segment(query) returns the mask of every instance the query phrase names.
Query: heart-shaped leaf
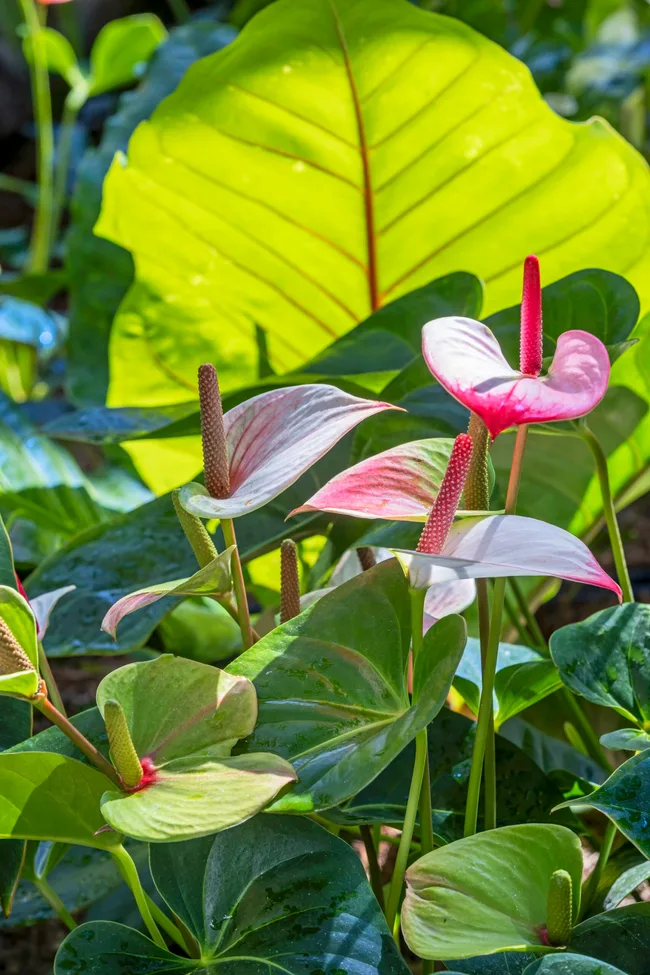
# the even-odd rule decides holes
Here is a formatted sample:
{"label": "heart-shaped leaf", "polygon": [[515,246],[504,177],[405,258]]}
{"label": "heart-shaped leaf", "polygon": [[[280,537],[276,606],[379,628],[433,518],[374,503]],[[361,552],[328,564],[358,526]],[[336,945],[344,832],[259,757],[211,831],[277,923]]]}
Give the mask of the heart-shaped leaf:
{"label": "heart-shaped leaf", "polygon": [[251,513],[276,497],[293,483],[348,432],[365,419],[385,410],[396,409],[389,404],[353,397],[331,385],[309,384],[272,390],[254,397],[229,410],[223,417],[230,465],[230,493],[226,499],[212,498],[203,485],[190,484],[180,490],[180,502],[187,511],[202,518],[232,518]]}
{"label": "heart-shaped leaf", "polygon": [[239,975],[275,970],[291,975],[343,971],[352,975],[408,975],[408,969],[392,939],[357,856],[349,846],[308,820],[275,816],[258,817],[226,833],[186,843],[158,845],[151,848],[151,869],[157,887],[171,910],[181,919],[199,943],[202,961],[180,957],[157,948],[149,939],[120,924],[93,921],[72,932],[59,949],[55,964],[55,975],[80,975],[91,967],[95,975],[118,975],[126,970],[148,975],[161,972],[194,973],[198,966]]}
{"label": "heart-shaped leaf", "polygon": [[577,800],[568,800],[563,806],[577,805],[594,807],[609,817],[619,829],[646,857],[650,858],[650,750],[640,752],[618,767],[610,777],[593,792]]}
{"label": "heart-shaped leaf", "polygon": [[420,858],[406,871],[407,888],[402,911],[402,931],[410,948],[422,958],[460,958],[497,951],[539,949],[546,945],[545,933],[548,892],[554,870],[566,870],[571,877],[573,888],[573,918],[578,915],[582,870],[581,843],[576,835],[562,826],[524,824],[488,831],[453,842]]}
{"label": "heart-shaped leaf", "polygon": [[255,753],[242,756],[229,757],[233,744],[253,731],[257,714],[256,692],[249,681],[195,661],[164,655],[152,661],[131,664],[112,672],[98,685],[97,704],[103,715],[109,700],[121,704],[135,750],[143,765],[142,783],[129,792],[107,791],[101,798],[102,815],[116,831],[149,842],[161,842],[205,835],[232,826],[252,816],[271,801],[280,790],[297,777],[289,764],[277,755]]}
{"label": "heart-shaped leaf", "polygon": [[0,693],[17,694],[29,697],[35,694],[39,686],[40,679],[38,671],[38,641],[35,617],[27,602],[13,587],[0,585],[0,619],[3,629],[8,629],[8,633],[0,633]]}
{"label": "heart-shaped leaf", "polygon": [[97,833],[106,825],[100,809],[100,799],[111,782],[97,770],[66,756],[45,752],[4,752],[0,757],[0,838],[42,839],[108,849],[120,843],[121,837],[113,831]]}
{"label": "heart-shaped leaf", "polygon": [[596,959],[570,953],[547,956],[535,962],[524,970],[524,975],[627,975],[617,968]]}
{"label": "heart-shaped leaf", "polygon": [[597,704],[613,708],[630,720],[642,725],[650,719],[650,606],[636,603],[629,603],[596,613],[583,622],[562,627],[553,634],[550,643],[551,653],[565,684],[574,692]]}
{"label": "heart-shaped leaf", "polygon": [[309,812],[334,806],[358,792],[389,764],[442,707],[466,640],[465,622],[458,616],[447,616],[427,632],[413,680],[421,689],[416,705],[411,704],[407,689],[406,668],[410,642],[410,611],[407,582],[397,562],[390,559],[337,588],[290,621],[270,633],[228,667],[229,672],[244,675],[255,683],[260,709],[258,725],[244,745],[248,751],[263,748],[276,752],[291,761],[300,779],[293,789],[274,803],[273,811]]}
{"label": "heart-shaped leaf", "polygon": [[230,547],[220,554],[207,565],[187,579],[166,582],[140,589],[123,597],[114,604],[102,620],[102,629],[115,638],[117,626],[124,617],[161,599],[165,596],[191,596],[224,594],[230,591],[232,582],[230,568],[230,561],[234,548]]}
{"label": "heart-shaped leaf", "polygon": [[650,950],[650,903],[639,903],[597,915],[584,921],[574,929],[571,941],[568,947],[569,951],[595,958],[620,969],[627,975],[647,975],[647,961]]}
{"label": "heart-shaped leaf", "polygon": [[[589,264],[624,270],[644,290],[646,259],[644,200],[648,185],[647,169],[635,151],[600,121],[576,127],[551,111],[518,61],[461,22],[426,13],[401,0],[292,0],[267,7],[246,26],[234,48],[201,61],[130,142],[127,160],[118,156],[108,175],[98,232],[134,253],[138,279],[116,319],[112,338],[111,405],[184,400],[198,364],[206,360],[231,365],[233,378],[258,361],[252,321],[267,329],[271,363],[281,370],[297,366],[385,302],[453,269],[470,268],[487,282],[488,311],[515,302],[520,284],[519,265],[528,250],[549,255],[549,276],[557,277]],[[269,51],[268,36],[280,39]]]}
{"label": "heart-shaped leaf", "polygon": [[[494,719],[496,727],[556,691],[563,684],[552,661],[529,647],[500,643],[497,660],[497,668],[494,690]],[[482,682],[480,642],[476,639],[470,637],[454,680],[454,685],[474,713],[478,713]]]}
{"label": "heart-shaped leaf", "polygon": [[[428,728],[428,739],[434,831],[446,841],[457,840],[463,836],[467,788],[475,730],[475,722],[444,707]],[[563,793],[553,779],[516,746],[499,734],[496,738],[496,753],[500,787],[497,791],[497,822],[499,826],[512,825],[523,822],[544,822],[549,820],[551,810]],[[414,759],[414,748],[411,743],[376,779],[340,808],[327,811],[327,818],[344,825],[387,824],[401,828],[404,818]],[[563,815],[555,813],[552,822],[570,825],[573,820],[559,818]]]}

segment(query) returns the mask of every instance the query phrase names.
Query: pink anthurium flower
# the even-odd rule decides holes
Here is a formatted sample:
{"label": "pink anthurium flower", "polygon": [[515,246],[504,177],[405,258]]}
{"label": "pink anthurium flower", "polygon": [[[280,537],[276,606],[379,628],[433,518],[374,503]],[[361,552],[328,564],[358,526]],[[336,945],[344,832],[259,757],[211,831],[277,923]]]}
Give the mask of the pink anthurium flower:
{"label": "pink anthurium flower", "polygon": [[468,318],[448,317],[434,320],[423,326],[423,355],[432,374],[451,395],[483,420],[492,438],[514,425],[576,419],[589,413],[605,395],[610,373],[609,355],[603,343],[590,333],[579,330],[568,331],[559,336],[554,357],[547,374],[540,377],[542,337],[541,292],[539,285],[539,264],[534,256],[525,261],[522,312],[520,370],[513,369],[506,360],[495,336],[486,325]]}
{"label": "pink anthurium flower", "polygon": [[229,489],[226,497],[213,497],[203,485],[192,483],[180,489],[180,501],[187,511],[199,517],[232,519],[255,511],[277,496],[292,484],[347,433],[363,420],[387,409],[400,409],[390,404],[358,398],[329,385],[311,384],[273,390],[259,395],[230,410],[223,418],[229,465]]}
{"label": "pink anthurium flower", "polygon": [[435,500],[447,466],[454,440],[437,438],[402,444],[364,460],[335,476],[301,506],[293,510],[289,516],[312,510],[320,510],[362,518],[425,522]]}

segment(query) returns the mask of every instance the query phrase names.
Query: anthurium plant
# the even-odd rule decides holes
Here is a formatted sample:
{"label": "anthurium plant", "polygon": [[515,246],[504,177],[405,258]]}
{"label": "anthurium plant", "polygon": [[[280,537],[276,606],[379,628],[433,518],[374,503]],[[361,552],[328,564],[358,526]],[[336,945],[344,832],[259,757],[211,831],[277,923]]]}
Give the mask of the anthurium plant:
{"label": "anthurium plant", "polygon": [[[79,283],[91,266],[124,259],[110,296],[97,295],[98,315],[112,322],[104,393],[96,400],[77,358],[71,382],[84,401],[43,423],[13,401],[39,390],[32,355],[15,396],[0,401],[0,707],[0,931],[54,916],[64,925],[53,975],[431,975],[649,975],[650,905],[642,894],[650,877],[650,608],[635,599],[617,512],[645,492],[650,467],[648,357],[648,169],[634,149],[601,121],[575,126],[551,111],[518,61],[464,24],[402,0],[278,0],[235,5],[260,10],[240,33],[198,19],[169,32],[153,14],[131,16],[103,27],[86,60],[29,0],[19,0],[28,29],[22,40],[39,105],[39,186],[31,265],[19,288],[46,287],[64,210],[73,131],[86,101],[143,78],[82,168],[65,256],[75,333],[89,306]],[[71,706],[60,660],[102,656],[85,709]],[[56,161],[52,156],[48,71],[67,84]],[[82,444],[108,461],[104,479],[88,474],[62,442]],[[105,177],[92,222],[80,203],[92,169]],[[558,602],[537,610],[560,589],[580,596],[569,619],[555,620]],[[171,85],[172,65],[195,49],[205,55]],[[96,229],[80,246],[82,222]]]}

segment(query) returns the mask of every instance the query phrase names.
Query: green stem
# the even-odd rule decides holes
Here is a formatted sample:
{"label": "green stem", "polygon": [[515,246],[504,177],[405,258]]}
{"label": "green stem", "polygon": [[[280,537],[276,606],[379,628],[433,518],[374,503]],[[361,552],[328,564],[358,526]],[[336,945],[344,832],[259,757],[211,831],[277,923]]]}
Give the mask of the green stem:
{"label": "green stem", "polygon": [[61,899],[49,884],[46,879],[33,880],[34,885],[42,897],[50,906],[54,911],[57,916],[70,931],[74,930],[78,925],[70,913]]}
{"label": "green stem", "polygon": [[[497,816],[496,805],[496,762],[493,707],[492,706],[484,762],[485,769],[484,784],[484,792],[485,810],[484,821],[485,829],[491,829],[496,827]],[[482,673],[482,681],[486,672],[490,629],[490,608],[488,582],[485,578],[476,581]]]}
{"label": "green stem", "polygon": [[69,164],[77,116],[87,97],[87,87],[84,83],[72,89],[65,100],[58,132],[58,143],[55,161],[51,226],[51,247],[55,243],[65,203],[68,178]]}
{"label": "green stem", "polygon": [[377,857],[377,852],[374,841],[371,827],[363,824],[360,828],[360,833],[367,855],[371,887],[380,906],[384,911],[384,905],[383,886],[380,868]]}
{"label": "green stem", "polygon": [[39,639],[38,644],[38,654],[39,668],[45,682],[49,697],[57,710],[65,717],[67,717],[67,713],[59,690],[48,659],[41,641]]}
{"label": "green stem", "polygon": [[524,645],[532,645],[534,642],[522,624],[520,619],[521,615],[517,607],[514,602],[513,598],[506,588],[505,601],[505,612],[516,632],[518,640]]}
{"label": "green stem", "polygon": [[51,100],[46,52],[41,22],[34,0],[19,0],[23,18],[31,41],[32,53],[29,66],[37,141],[38,198],[34,222],[28,271],[32,273],[42,273],[48,269],[49,261],[53,208],[53,167],[54,147]]}
{"label": "green stem", "polygon": [[607,462],[607,458],[598,439],[589,428],[584,418],[579,423],[579,428],[582,438],[591,450],[594,460],[602,497],[604,515],[619,582],[622,590],[624,602],[634,602],[634,596],[625,557],[624,550],[611,491]]}
{"label": "green stem", "polygon": [[616,836],[617,828],[613,822],[608,821],[596,865],[585,886],[581,912],[581,917],[588,911],[595,897],[601,879],[608,862]]}
{"label": "green stem", "polygon": [[189,947],[182,932],[176,925],[162,910],[148,894],[144,890],[144,895],[150,911],[153,918],[156,923],[168,936],[172,940],[183,950],[189,954]]}
{"label": "green stem", "polygon": [[191,9],[185,0],[168,0],[168,4],[171,11],[178,24],[186,23],[191,18]]}
{"label": "green stem", "polygon": [[11,175],[0,173],[0,191],[14,193],[20,195],[32,205],[36,204],[38,197],[38,189],[36,184],[27,181]]}
{"label": "green stem", "polygon": [[127,850],[122,846],[118,846],[109,850],[116,861],[125,880],[132,892],[142,918],[152,939],[157,946],[166,951],[167,947],[154,920],[134,862]]}
{"label": "green stem", "polygon": [[548,653],[548,649],[547,642],[523,592],[517,578],[512,578],[508,581],[513,592],[519,608],[526,622],[527,627],[532,637],[537,649],[544,653]]}
{"label": "green stem", "polygon": [[83,754],[87,757],[89,761],[111,780],[121,791],[123,787],[121,780],[117,772],[114,768],[85,736],[74,727],[64,714],[57,710],[51,702],[46,698],[37,699],[32,702],[35,707],[68,737]]}
{"label": "green stem", "polygon": [[426,728],[417,735],[415,740],[416,754],[403,827],[388,896],[386,911],[386,917],[389,929],[394,932],[404,877],[406,870],[419,802],[427,752],[427,743]]}
{"label": "green stem", "polygon": [[430,767],[428,751],[428,729],[424,729],[427,736],[427,751],[422,786],[419,803],[420,837],[421,854],[424,855],[432,851],[434,847],[434,838],[432,826],[432,807],[431,798]]}
{"label": "green stem", "polygon": [[233,579],[233,585],[237,607],[238,620],[242,636],[243,649],[249,649],[255,641],[252,630],[245,585],[240,557],[238,552],[233,519],[221,519],[221,525],[226,547],[234,546],[231,564]]}
{"label": "green stem", "polygon": [[[499,578],[495,580],[488,641],[486,649],[480,700],[468,787],[464,836],[473,835],[477,830],[480,790],[484,763],[489,740],[494,741],[494,728],[492,704],[507,579]],[[516,509],[528,431],[527,425],[518,426],[505,504],[506,515],[513,514]],[[496,787],[496,770],[492,758],[488,769],[486,766],[486,797],[490,797],[491,807],[495,805]],[[488,772],[490,779],[487,783]]]}
{"label": "green stem", "polygon": [[606,753],[580,703],[569,689],[565,687],[563,691],[563,697],[566,705],[575,724],[580,737],[584,743],[591,758],[600,766],[609,772],[613,771],[612,765],[607,758]]}

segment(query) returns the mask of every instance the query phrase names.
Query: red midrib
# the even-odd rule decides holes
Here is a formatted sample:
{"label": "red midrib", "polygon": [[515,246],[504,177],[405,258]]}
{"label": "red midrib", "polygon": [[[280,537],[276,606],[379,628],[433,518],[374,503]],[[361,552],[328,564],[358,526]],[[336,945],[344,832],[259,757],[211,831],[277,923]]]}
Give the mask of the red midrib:
{"label": "red midrib", "polygon": [[381,306],[378,285],[374,203],[368,146],[359,96],[345,39],[333,0],[329,0],[335,27],[341,46],[347,75],[351,91],[357,125],[364,180],[363,192],[367,242],[367,269],[370,304],[372,313]]}

